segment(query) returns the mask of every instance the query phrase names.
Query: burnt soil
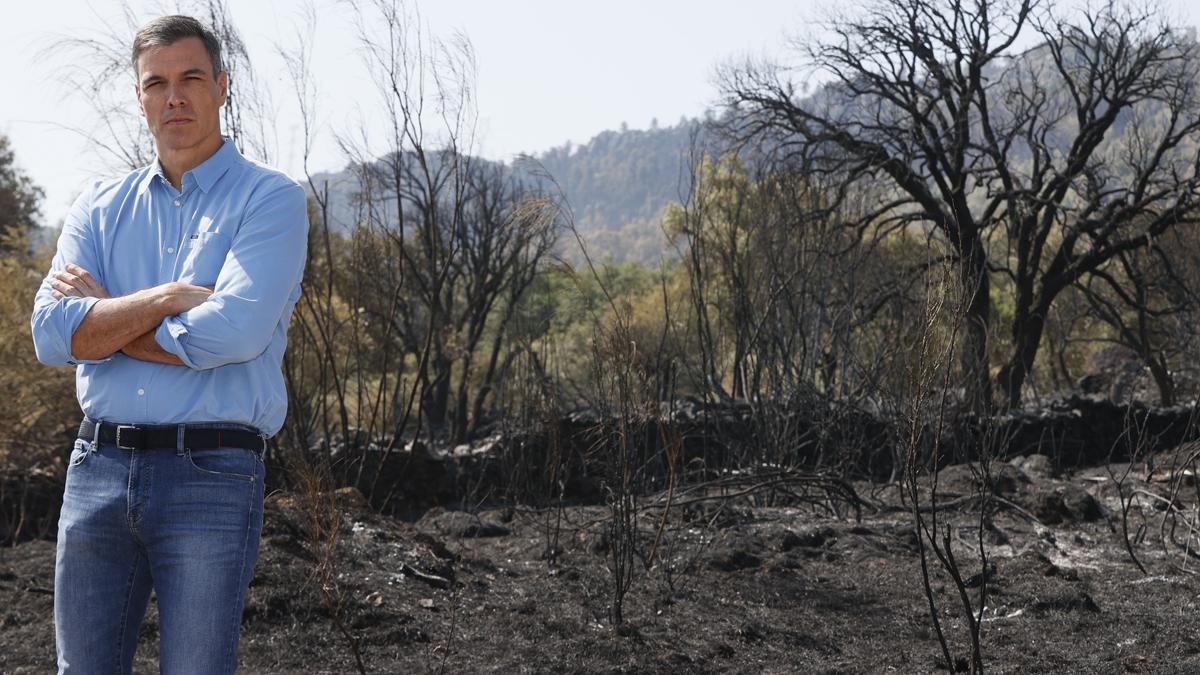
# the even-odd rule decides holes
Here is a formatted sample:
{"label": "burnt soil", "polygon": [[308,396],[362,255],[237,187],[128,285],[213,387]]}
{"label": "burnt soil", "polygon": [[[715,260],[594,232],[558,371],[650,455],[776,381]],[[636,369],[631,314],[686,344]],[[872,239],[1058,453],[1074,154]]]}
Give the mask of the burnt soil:
{"label": "burnt soil", "polygon": [[[864,502],[859,515],[844,501],[805,498],[803,483],[778,483],[731,499],[746,486],[678,494],[665,524],[651,497],[640,500],[639,536],[644,557],[654,547],[654,566],[635,558],[621,626],[610,622],[612,547],[607,508],[577,505],[560,510],[494,509],[472,513],[436,508],[411,521],[373,513],[356,491],[339,491],[340,528],[330,574],[323,583],[316,562],[321,557],[309,503],[285,492],[268,496],[262,548],[243,617],[240,670],[250,673],[354,673],[354,654],[338,623],[356,640],[368,672],[708,672],[917,673],[963,669],[970,653],[965,611],[951,579],[934,557],[929,566],[937,613],[952,651],[947,665],[931,621],[912,516],[896,485],[853,483]],[[938,538],[947,535],[976,609],[982,586],[988,595],[981,617],[983,665],[992,673],[1200,672],[1197,607],[1199,561],[1186,550],[1198,508],[1194,473],[1179,468],[1179,453],[1147,463],[1099,467],[1055,476],[1044,457],[992,465],[989,480],[996,498],[981,503],[976,488],[983,480],[972,465],[951,466],[939,474]],[[52,602],[54,542],[40,539],[0,550],[0,673],[53,672]],[[157,618],[152,605],[144,624],[136,671],[156,672]],[[988,504],[983,536],[988,566],[979,561],[980,503]],[[1128,531],[1142,572],[1127,551],[1123,529]],[[1120,494],[1136,497],[1124,520]]]}

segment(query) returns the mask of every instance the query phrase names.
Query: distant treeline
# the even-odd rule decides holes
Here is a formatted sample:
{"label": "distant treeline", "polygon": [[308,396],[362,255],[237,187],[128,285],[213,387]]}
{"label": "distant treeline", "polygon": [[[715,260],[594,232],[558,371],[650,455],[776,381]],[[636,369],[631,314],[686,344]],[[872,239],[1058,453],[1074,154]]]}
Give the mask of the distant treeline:
{"label": "distant treeline", "polygon": [[[568,143],[528,158],[519,158],[508,164],[527,181],[552,190],[559,190],[573,214],[575,224],[595,258],[618,263],[634,261],[651,265],[677,257],[661,227],[661,217],[668,204],[687,199],[689,160],[693,142],[701,142],[702,121],[682,117],[674,127],[653,125],[648,129],[605,130],[583,144]],[[359,217],[352,206],[361,188],[352,167],[338,172],[314,174],[313,186],[329,185],[331,209],[330,222],[334,230],[345,233],[353,229]],[[579,259],[575,240],[560,242],[560,252],[569,259]],[[476,157],[475,163],[493,163]],[[557,187],[549,186],[551,178]]]}

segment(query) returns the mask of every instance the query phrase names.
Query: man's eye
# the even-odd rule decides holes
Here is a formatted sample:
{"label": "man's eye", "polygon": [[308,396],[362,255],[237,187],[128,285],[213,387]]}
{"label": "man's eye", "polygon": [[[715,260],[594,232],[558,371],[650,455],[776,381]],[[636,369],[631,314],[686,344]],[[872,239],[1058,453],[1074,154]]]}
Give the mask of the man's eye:
{"label": "man's eye", "polygon": [[157,86],[162,83],[155,81],[157,82],[153,82],[143,85],[143,89],[149,89]]}

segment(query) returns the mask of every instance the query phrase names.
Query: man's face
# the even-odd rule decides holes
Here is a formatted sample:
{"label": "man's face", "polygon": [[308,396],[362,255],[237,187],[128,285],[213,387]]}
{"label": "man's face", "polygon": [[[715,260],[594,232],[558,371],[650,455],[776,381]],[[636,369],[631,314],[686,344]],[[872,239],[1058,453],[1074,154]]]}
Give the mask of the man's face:
{"label": "man's face", "polygon": [[201,40],[195,37],[188,37],[166,46],[150,48],[140,54],[137,61],[138,79],[136,89],[140,105],[151,133],[155,139],[160,153],[186,150],[220,138],[220,109],[227,99],[227,73],[214,74],[211,60]]}

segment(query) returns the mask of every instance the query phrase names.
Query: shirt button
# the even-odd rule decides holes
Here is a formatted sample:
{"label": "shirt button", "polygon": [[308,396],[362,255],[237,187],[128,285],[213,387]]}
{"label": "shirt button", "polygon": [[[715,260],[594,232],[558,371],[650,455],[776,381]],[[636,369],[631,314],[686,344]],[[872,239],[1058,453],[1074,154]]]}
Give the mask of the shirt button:
{"label": "shirt button", "polygon": [[173,201],[175,206],[180,206],[181,204],[181,200],[177,199]]}
{"label": "shirt button", "polygon": [[174,247],[168,247],[166,250],[166,252],[170,254],[175,252],[175,251]]}
{"label": "shirt button", "polygon": [[143,396],[145,393],[145,392],[144,388],[139,388],[137,391],[137,392],[139,396]]}

